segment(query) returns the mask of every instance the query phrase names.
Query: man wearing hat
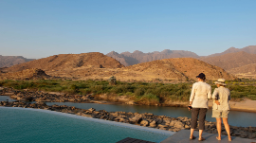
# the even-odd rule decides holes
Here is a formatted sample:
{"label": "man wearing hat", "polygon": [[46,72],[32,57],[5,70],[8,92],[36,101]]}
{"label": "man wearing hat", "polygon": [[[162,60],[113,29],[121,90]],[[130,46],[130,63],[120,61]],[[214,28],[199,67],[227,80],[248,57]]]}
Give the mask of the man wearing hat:
{"label": "man wearing hat", "polygon": [[215,83],[217,87],[214,91],[212,97],[214,101],[213,104],[212,113],[212,117],[215,118],[216,118],[217,125],[218,137],[216,137],[217,140],[221,140],[221,117],[222,119],[228,136],[228,140],[231,141],[230,130],[230,128],[228,122],[228,116],[230,108],[229,105],[230,96],[230,92],[228,88],[226,88],[225,79],[221,78],[215,82]]}
{"label": "man wearing hat", "polygon": [[197,79],[199,81],[193,84],[191,93],[190,98],[190,106],[188,107],[192,107],[191,124],[190,140],[195,139],[194,135],[193,134],[197,126],[197,122],[198,116],[199,114],[199,139],[197,140],[201,141],[205,140],[202,136],[203,131],[205,128],[205,123],[206,113],[208,109],[208,98],[209,100],[212,96],[211,95],[211,86],[205,82],[206,77],[204,73],[201,73],[196,77]]}

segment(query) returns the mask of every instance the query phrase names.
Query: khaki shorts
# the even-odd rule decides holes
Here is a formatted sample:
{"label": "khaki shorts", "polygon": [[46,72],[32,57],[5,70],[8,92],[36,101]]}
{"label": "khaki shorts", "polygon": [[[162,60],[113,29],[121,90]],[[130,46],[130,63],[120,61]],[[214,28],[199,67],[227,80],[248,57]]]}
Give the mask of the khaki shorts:
{"label": "khaki shorts", "polygon": [[229,111],[228,110],[224,111],[214,110],[212,112],[212,117],[215,118],[228,118]]}

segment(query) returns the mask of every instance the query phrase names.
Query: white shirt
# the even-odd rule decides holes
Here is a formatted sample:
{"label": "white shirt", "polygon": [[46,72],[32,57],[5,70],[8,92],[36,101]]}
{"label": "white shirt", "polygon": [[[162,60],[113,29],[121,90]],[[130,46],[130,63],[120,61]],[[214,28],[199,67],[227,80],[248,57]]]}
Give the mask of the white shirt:
{"label": "white shirt", "polygon": [[190,101],[192,101],[192,105],[190,105],[194,108],[208,108],[208,99],[212,98],[211,97],[211,86],[208,84],[204,82],[197,82],[193,84],[191,93],[190,97]]}
{"label": "white shirt", "polygon": [[226,110],[230,110],[229,102],[230,98],[230,93],[229,89],[222,86],[221,86],[217,88],[215,88],[215,89],[212,96],[213,100],[215,100],[215,98],[217,95],[218,93],[219,95],[219,100],[218,100],[220,104],[221,105],[217,105],[214,101],[213,104],[213,110],[219,110],[221,111]]}

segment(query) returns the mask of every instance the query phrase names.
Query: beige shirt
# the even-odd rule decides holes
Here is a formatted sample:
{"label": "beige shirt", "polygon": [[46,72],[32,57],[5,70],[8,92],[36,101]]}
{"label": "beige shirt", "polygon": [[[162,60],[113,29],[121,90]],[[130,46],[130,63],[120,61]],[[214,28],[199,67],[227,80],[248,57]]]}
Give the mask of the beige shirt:
{"label": "beige shirt", "polygon": [[211,95],[211,86],[208,84],[204,82],[197,82],[193,84],[191,93],[190,97],[190,101],[192,101],[192,107],[195,108],[208,108],[208,98],[209,100],[212,96]]}
{"label": "beige shirt", "polygon": [[[221,86],[217,88],[216,87],[212,95],[213,101],[213,110],[218,110],[222,111],[226,110],[230,110],[229,102],[230,98],[230,93],[229,89]],[[214,101],[215,101],[215,96],[216,98],[217,94],[219,94],[219,100],[218,100],[220,104],[221,105],[217,105]]]}

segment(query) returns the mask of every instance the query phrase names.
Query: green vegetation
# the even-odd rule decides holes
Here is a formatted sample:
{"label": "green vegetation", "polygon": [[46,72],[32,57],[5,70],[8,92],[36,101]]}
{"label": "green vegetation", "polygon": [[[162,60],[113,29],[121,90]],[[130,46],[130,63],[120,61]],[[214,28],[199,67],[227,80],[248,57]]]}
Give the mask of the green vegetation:
{"label": "green vegetation", "polygon": [[[135,100],[135,101],[147,104],[153,104],[164,103],[164,101],[174,100],[177,101],[188,101],[189,99],[192,83],[169,84],[157,83],[133,82],[123,82],[117,81],[115,85],[110,85],[109,81],[97,80],[76,81],[66,80],[33,80],[23,81],[5,80],[0,82],[0,86],[10,87],[21,90],[22,89],[31,89],[47,91],[59,92],[63,92],[73,94],[77,94],[84,95],[92,93],[95,95],[106,94],[109,96],[120,96],[125,95],[130,98]],[[231,96],[232,100],[240,100],[244,97],[246,97],[256,101],[256,94],[255,81],[227,81],[227,86],[231,91]],[[212,90],[217,87],[210,80],[211,86],[212,84]]]}

